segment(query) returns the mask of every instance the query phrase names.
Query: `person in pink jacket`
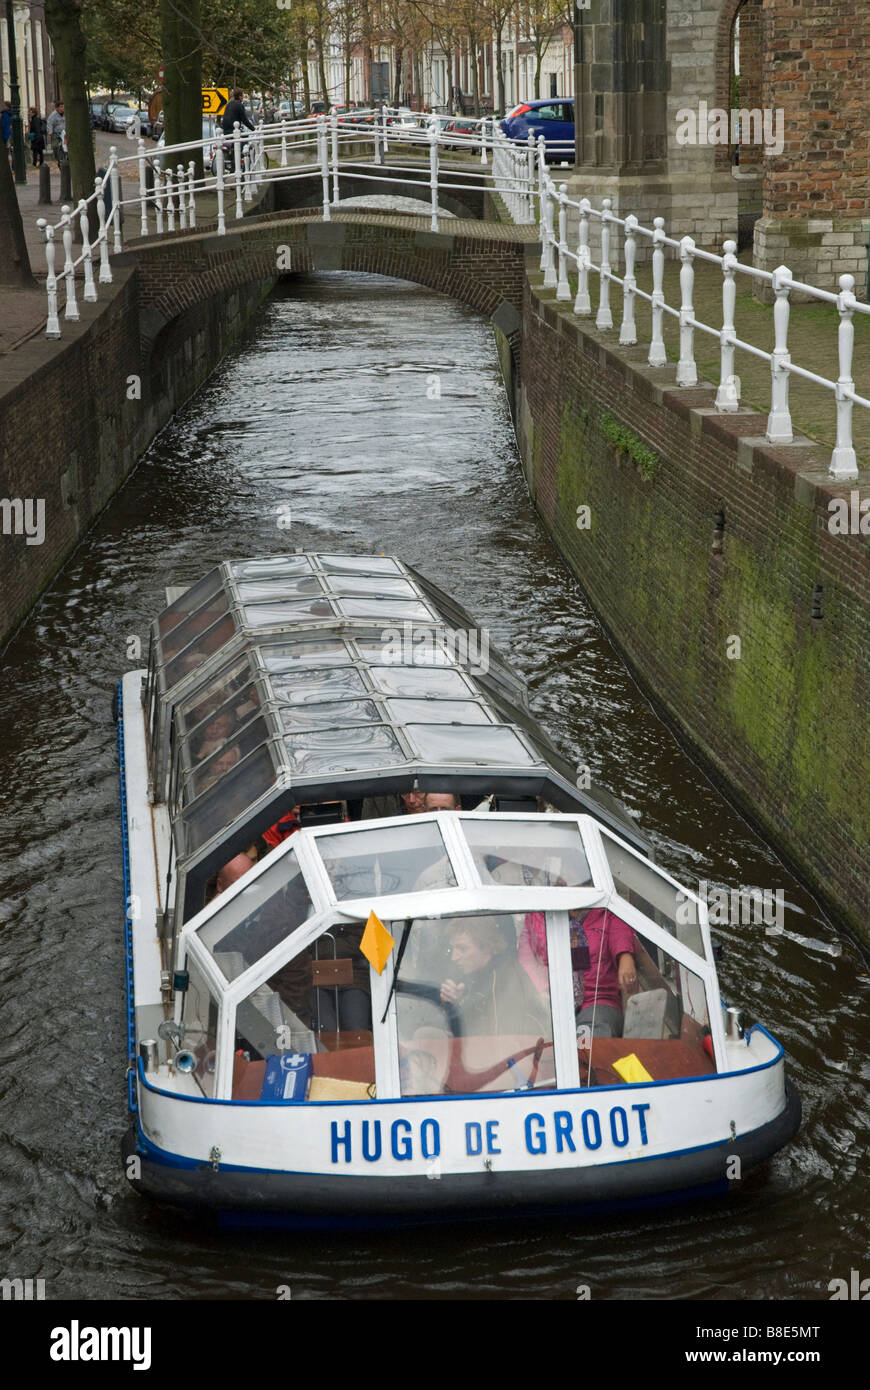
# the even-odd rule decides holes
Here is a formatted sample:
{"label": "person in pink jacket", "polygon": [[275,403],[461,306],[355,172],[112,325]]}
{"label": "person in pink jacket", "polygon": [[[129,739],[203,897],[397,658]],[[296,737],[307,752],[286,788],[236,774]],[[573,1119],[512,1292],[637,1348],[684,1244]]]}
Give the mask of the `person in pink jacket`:
{"label": "person in pink jacket", "polygon": [[[632,928],[606,909],[594,909],[585,913],[578,911],[569,913],[569,923],[577,1026],[589,1025],[598,1036],[621,1036],[623,1024],[622,996],[637,993],[638,985],[636,962],[637,943]],[[544,913],[529,913],[526,917],[518,945],[518,960],[540,993],[548,989],[548,965]]]}

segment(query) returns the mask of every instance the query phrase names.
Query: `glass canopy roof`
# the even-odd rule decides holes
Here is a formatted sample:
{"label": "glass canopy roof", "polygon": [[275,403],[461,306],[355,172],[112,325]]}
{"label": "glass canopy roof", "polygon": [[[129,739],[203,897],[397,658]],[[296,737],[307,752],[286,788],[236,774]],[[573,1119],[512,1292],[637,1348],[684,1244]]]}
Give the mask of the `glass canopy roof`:
{"label": "glass canopy roof", "polygon": [[153,627],[146,698],[151,785],[155,801],[167,800],[182,877],[193,870],[198,883],[295,804],[354,799],[411,788],[513,798],[533,810],[538,796],[563,809],[590,809],[637,844],[639,838],[617,803],[583,795],[575,786],[575,775],[530,714],[523,683],[461,607],[394,557],[327,554],[293,554],[219,564],[165,609]]}

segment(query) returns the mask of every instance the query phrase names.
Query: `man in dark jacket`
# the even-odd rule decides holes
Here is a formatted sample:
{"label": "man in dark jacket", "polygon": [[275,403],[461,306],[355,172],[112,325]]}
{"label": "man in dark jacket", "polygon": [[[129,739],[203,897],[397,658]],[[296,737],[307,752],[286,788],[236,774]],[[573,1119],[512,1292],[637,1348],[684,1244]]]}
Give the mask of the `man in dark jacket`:
{"label": "man in dark jacket", "polygon": [[241,90],[237,89],[233,91],[232,98],[225,107],[221,120],[222,129],[225,135],[232,135],[235,121],[239,122],[241,126],[246,127],[252,130],[255,128],[243,103]]}

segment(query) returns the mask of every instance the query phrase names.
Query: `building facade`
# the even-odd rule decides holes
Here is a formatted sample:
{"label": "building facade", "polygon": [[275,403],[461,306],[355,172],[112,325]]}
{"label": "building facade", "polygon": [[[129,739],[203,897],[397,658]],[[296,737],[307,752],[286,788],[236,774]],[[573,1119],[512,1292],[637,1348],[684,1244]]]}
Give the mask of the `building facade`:
{"label": "building facade", "polygon": [[[13,8],[15,43],[22,115],[25,121],[30,108],[35,107],[44,116],[48,114],[57,94],[56,79],[52,49],[45,21],[44,5],[40,3],[21,3],[15,0]],[[0,100],[11,100],[9,49],[5,0],[0,11]]]}

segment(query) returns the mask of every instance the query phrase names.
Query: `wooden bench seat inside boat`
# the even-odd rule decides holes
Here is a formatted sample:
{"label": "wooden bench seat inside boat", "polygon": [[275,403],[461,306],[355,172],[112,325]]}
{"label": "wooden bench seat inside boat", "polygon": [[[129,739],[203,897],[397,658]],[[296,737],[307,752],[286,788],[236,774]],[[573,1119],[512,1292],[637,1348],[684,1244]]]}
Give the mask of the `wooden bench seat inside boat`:
{"label": "wooden bench seat inside boat", "polygon": [[[699,1041],[685,1037],[661,1040],[649,1039],[600,1037],[592,1039],[592,1085],[628,1084],[613,1066],[614,1062],[631,1054],[636,1056],[654,1081],[675,1079],[715,1074],[715,1065]],[[587,1084],[589,1049],[579,1048],[581,1083]]]}

